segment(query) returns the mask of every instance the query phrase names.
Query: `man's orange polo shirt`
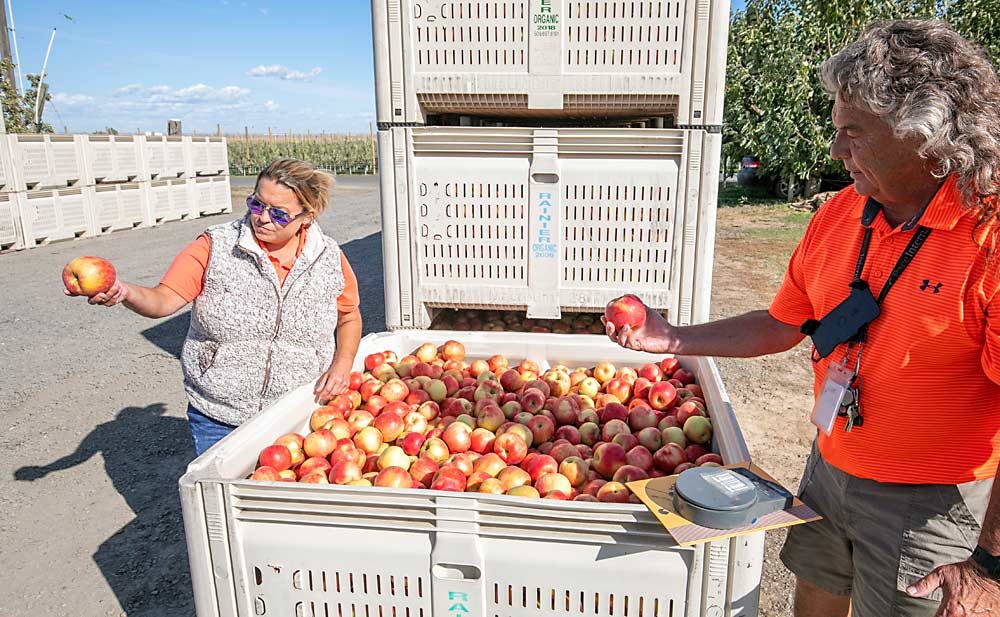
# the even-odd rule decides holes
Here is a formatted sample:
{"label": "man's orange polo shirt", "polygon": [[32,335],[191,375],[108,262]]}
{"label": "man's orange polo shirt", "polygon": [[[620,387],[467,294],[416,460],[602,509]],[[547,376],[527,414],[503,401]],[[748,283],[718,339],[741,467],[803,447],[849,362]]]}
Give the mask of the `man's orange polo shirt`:
{"label": "man's orange polo shirt", "polygon": [[[983,230],[976,231],[977,213],[964,208],[953,176],[944,183],[917,223],[932,230],[926,241],[884,300],[879,317],[871,324],[859,371],[863,425],[845,433],[845,417],[838,418],[831,436],[819,432],[819,448],[825,460],[848,474],[884,482],[950,484],[994,477],[1000,457],[1000,349],[1000,300],[997,296],[1000,256],[988,262],[986,250],[977,244],[985,235]],[[778,321],[798,326],[808,319],[820,319],[847,297],[863,235],[861,220],[868,199],[857,194],[851,185],[819,208],[792,256],[782,285],[769,310]],[[918,226],[910,224],[891,229],[880,209],[871,224],[873,232],[863,276],[877,296]],[[819,393],[829,363],[843,360],[847,347],[843,343],[828,357],[814,364],[814,392]]]}

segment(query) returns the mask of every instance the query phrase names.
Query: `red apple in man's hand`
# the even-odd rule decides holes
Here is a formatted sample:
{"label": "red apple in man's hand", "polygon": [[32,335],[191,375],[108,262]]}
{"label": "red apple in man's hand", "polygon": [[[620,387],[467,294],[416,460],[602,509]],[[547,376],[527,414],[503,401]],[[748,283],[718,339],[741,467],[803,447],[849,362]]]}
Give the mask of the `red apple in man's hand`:
{"label": "red apple in man's hand", "polygon": [[113,265],[105,259],[92,256],[83,256],[72,260],[63,269],[62,278],[66,288],[72,295],[84,295],[91,297],[110,290],[116,279],[116,271]]}
{"label": "red apple in man's hand", "polygon": [[605,319],[614,325],[616,331],[626,325],[634,330],[639,328],[645,323],[646,315],[646,307],[640,299],[636,296],[631,294],[627,294],[610,302],[606,307],[605,312]]}

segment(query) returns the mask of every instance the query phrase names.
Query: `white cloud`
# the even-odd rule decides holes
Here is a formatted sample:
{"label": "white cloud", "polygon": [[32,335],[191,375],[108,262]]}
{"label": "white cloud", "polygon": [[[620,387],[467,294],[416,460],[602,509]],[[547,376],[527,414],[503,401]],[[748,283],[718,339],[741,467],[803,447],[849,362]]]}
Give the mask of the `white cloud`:
{"label": "white cloud", "polygon": [[142,89],[142,84],[138,83],[133,83],[119,88],[113,92],[113,96],[125,96],[136,93]]}
{"label": "white cloud", "polygon": [[202,83],[198,83],[184,88],[174,89],[164,85],[150,87],[143,90],[131,90],[127,99],[128,103],[143,104],[153,106],[167,106],[187,105],[210,102],[219,103],[235,102],[245,99],[250,94],[250,90],[236,86],[213,87]]}
{"label": "white cloud", "polygon": [[264,109],[268,111],[274,111],[278,109],[279,105],[272,100],[267,100],[263,105]]}
{"label": "white cloud", "polygon": [[303,72],[291,69],[282,65],[275,64],[271,65],[259,65],[250,69],[247,73],[248,76],[257,77],[275,77],[283,80],[304,81],[308,81],[319,75],[323,71],[322,67],[314,67],[307,72]]}
{"label": "white cloud", "polygon": [[78,94],[55,93],[52,97],[53,102],[65,106],[83,106],[94,102],[93,96]]}

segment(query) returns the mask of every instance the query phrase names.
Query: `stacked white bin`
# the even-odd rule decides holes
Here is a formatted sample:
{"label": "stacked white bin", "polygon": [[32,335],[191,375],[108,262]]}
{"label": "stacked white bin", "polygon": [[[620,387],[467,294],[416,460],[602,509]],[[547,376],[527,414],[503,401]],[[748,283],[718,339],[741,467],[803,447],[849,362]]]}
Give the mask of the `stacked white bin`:
{"label": "stacked white bin", "polygon": [[[513,362],[532,358],[544,370],[555,364],[638,366],[655,358],[620,348],[603,336],[424,330],[440,308],[525,309],[529,317],[556,318],[564,311],[600,311],[611,298],[632,291],[679,324],[708,319],[721,141],[721,122],[729,1],[718,0],[372,0],[387,326],[393,331],[363,338],[354,369],[368,353],[390,349],[402,357],[425,341],[438,345],[454,337],[467,345],[467,361],[502,353]],[[529,500],[476,494],[247,482],[260,450],[286,431],[306,431],[314,402],[307,383],[247,423],[191,464],[180,485],[198,617],[222,615],[379,615],[403,617],[583,615],[674,617],[756,616],[763,551],[763,533],[687,548],[678,547],[643,506]],[[714,447],[728,464],[748,459],[747,449],[712,358],[680,358],[703,387],[715,430]]]}
{"label": "stacked white bin", "polygon": [[[449,308],[525,310],[529,318],[554,319],[566,311],[601,311],[610,299],[632,292],[679,324],[705,322],[709,317],[730,0],[372,0],[387,326],[391,329],[427,328],[439,310]],[[471,586],[470,600],[487,614],[521,615],[598,613],[616,615],[755,615],[764,534],[702,546],[704,561],[668,564],[639,548],[648,529],[660,551],[672,544],[648,513],[639,512],[630,531],[581,561],[553,537],[550,558],[537,557],[547,549],[529,552],[547,565],[517,579],[513,601],[488,583],[512,576],[503,547],[467,561],[488,585]],[[733,421],[732,444],[717,444],[728,464],[745,457],[745,443],[729,412],[721,379],[704,380],[716,427]],[[566,356],[548,335],[500,334],[494,348],[532,348],[530,338],[546,348],[545,361],[556,362]],[[452,582],[439,571],[436,542],[451,541],[439,528],[432,536],[427,577],[433,589],[451,589]],[[576,344],[614,362],[641,361],[638,354],[612,352],[600,336]],[[551,530],[584,529],[601,515],[587,508]],[[648,583],[630,571],[629,561],[644,553],[655,576]],[[578,589],[566,591],[563,572],[602,597],[577,598]],[[602,553],[621,561],[622,571],[607,571]],[[471,532],[488,547],[486,524]],[[430,614],[445,615],[447,606],[434,602]],[[687,591],[667,592],[671,579]],[[469,520],[494,519],[481,511]],[[411,341],[432,337],[421,331]]]}
{"label": "stacked white bin", "polygon": [[10,134],[0,138],[0,251],[29,248],[55,241],[85,237],[231,211],[225,138],[218,137],[173,137],[130,135],[56,135]]}
{"label": "stacked white bin", "polygon": [[95,235],[95,222],[88,187],[90,183],[85,160],[86,136],[68,135],[11,134],[3,136],[0,148],[3,160],[10,162],[7,188],[10,192],[8,203],[12,208],[12,214],[17,220],[21,235],[16,243],[4,248],[28,248],[53,241],[84,237]]}

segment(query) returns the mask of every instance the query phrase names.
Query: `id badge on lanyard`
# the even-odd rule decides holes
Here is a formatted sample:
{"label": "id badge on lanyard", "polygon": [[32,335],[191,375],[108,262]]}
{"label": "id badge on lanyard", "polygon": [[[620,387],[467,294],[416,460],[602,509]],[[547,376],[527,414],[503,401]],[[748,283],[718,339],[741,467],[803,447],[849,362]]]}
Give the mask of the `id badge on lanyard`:
{"label": "id badge on lanyard", "polygon": [[819,395],[816,397],[810,419],[813,424],[827,435],[831,435],[835,423],[843,408],[857,403],[858,394],[856,386],[857,374],[855,370],[851,370],[847,365],[847,356],[842,363],[830,363]]}
{"label": "id badge on lanyard", "polygon": [[850,344],[842,361],[838,363],[830,362],[822,387],[814,402],[813,410],[810,418],[812,423],[829,436],[839,414],[847,417],[845,431],[850,432],[854,426],[863,426],[863,417],[861,412],[860,391],[861,379],[859,375],[862,354],[864,350],[864,342],[857,345],[857,354],[854,364],[853,370],[848,366],[854,345]]}

